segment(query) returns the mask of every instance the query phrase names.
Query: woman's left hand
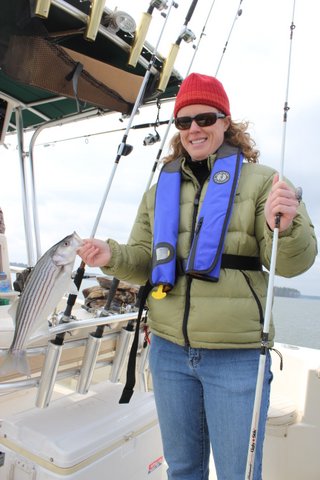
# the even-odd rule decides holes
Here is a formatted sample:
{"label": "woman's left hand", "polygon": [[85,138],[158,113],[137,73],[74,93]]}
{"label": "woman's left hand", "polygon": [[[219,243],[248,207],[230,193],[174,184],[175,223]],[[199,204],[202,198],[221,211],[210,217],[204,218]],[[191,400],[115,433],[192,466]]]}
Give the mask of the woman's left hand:
{"label": "woman's left hand", "polygon": [[278,214],[280,214],[280,221],[279,232],[286,230],[291,224],[294,218],[297,214],[297,209],[299,205],[299,201],[297,200],[295,190],[284,181],[279,181],[279,176],[277,173],[274,177],[272,187],[265,205],[265,214],[266,220],[271,230],[274,230],[275,226],[275,219]]}

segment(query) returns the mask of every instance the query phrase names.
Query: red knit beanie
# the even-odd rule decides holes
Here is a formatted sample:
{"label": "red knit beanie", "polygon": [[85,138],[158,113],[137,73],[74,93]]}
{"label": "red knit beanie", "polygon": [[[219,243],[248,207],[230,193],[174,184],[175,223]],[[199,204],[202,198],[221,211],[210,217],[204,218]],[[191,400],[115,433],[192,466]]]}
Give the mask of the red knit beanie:
{"label": "red knit beanie", "polygon": [[181,85],[175,101],[174,113],[174,117],[176,117],[179,110],[185,106],[197,104],[201,104],[211,106],[216,108],[226,115],[230,115],[230,107],[228,98],[223,86],[220,81],[213,77],[197,73],[192,73],[187,77],[185,78]]}

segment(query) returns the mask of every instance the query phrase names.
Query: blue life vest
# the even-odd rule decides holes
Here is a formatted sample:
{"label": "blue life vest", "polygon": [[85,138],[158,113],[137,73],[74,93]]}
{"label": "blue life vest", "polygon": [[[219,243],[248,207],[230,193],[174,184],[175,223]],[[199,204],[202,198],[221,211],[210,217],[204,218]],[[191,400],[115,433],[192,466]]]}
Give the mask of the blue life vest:
{"label": "blue life vest", "polygon": [[[211,173],[206,193],[199,214],[190,251],[186,265],[185,273],[194,277],[216,282],[219,278],[224,242],[230,219],[244,155],[238,149],[225,143],[218,151]],[[181,169],[180,158],[164,165],[160,173],[156,191],[153,253],[152,263],[151,282],[153,286],[163,286],[163,291],[168,291],[173,288],[176,280],[176,247],[178,235],[180,203]]]}

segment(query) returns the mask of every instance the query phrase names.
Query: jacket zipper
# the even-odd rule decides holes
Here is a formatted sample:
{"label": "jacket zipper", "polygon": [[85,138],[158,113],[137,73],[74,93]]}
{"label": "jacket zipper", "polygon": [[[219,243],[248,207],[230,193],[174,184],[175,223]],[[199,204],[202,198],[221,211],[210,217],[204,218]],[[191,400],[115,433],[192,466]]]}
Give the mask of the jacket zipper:
{"label": "jacket zipper", "polygon": [[192,249],[190,257],[190,260],[188,264],[188,269],[194,269],[195,258],[197,247],[197,245],[199,238],[200,231],[203,223],[204,217],[199,218],[199,219],[195,228],[194,234],[194,238],[192,244]]}
{"label": "jacket zipper", "polygon": [[[187,276],[187,280],[186,297],[182,328],[185,344],[186,346],[190,346],[189,338],[188,337],[187,326],[190,308],[190,293],[191,289],[192,277]],[[199,206],[201,192],[203,187],[201,185],[197,190],[195,197],[193,207],[194,205],[193,215],[191,235],[190,250],[191,248],[193,239],[196,226],[196,223]]]}
{"label": "jacket zipper", "polygon": [[244,277],[253,296],[256,302],[258,308],[260,321],[261,326],[263,327],[264,323],[264,315],[262,305],[258,296],[251,284],[250,279],[244,272],[243,270],[240,270]]}

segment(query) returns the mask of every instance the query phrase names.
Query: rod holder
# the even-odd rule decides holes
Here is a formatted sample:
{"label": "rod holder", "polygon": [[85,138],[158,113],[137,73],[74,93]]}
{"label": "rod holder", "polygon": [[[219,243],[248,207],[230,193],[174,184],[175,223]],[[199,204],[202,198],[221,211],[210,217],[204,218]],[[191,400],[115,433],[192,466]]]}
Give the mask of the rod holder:
{"label": "rod holder", "polygon": [[179,45],[175,43],[176,44],[172,44],[169,55],[168,56],[164,63],[162,72],[157,90],[163,92],[166,88],[177,56],[179,49]]}
{"label": "rod holder", "polygon": [[104,9],[105,3],[106,0],[91,0],[90,12],[87,25],[86,30],[84,34],[85,39],[90,41],[94,41],[97,35],[101,20]]}
{"label": "rod holder", "polygon": [[37,0],[35,10],[35,15],[36,15],[42,18],[46,18],[48,17],[51,4],[51,0]]}
{"label": "rod holder", "polygon": [[43,368],[42,369],[36,401],[35,403],[37,407],[41,408],[45,408],[49,405],[53,390],[55,382],[60,360],[61,355],[62,351],[62,345],[58,345],[50,341],[48,344],[46,356]]}
{"label": "rod holder", "polygon": [[84,357],[76,389],[78,393],[83,394],[88,393],[90,386],[96,363],[102,340],[102,337],[98,337],[94,336],[94,333],[91,333],[88,338]]}
{"label": "rod holder", "polygon": [[145,40],[150,24],[152,17],[151,13],[145,12],[142,15],[140,23],[135,36],[128,62],[128,65],[135,67],[144,44]]}
{"label": "rod holder", "polygon": [[139,366],[138,372],[140,377],[141,385],[143,391],[148,392],[149,390],[148,383],[148,379],[149,357],[149,352],[150,348],[148,344],[147,346],[141,349],[141,352]]}
{"label": "rod holder", "polygon": [[114,383],[118,382],[121,376],[125,362],[132,344],[134,335],[134,331],[129,330],[125,328],[123,328],[120,333],[118,339],[114,358],[110,375],[110,381]]}

